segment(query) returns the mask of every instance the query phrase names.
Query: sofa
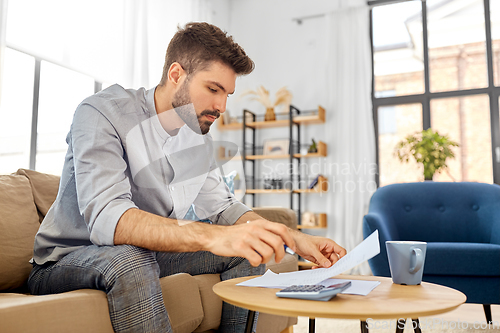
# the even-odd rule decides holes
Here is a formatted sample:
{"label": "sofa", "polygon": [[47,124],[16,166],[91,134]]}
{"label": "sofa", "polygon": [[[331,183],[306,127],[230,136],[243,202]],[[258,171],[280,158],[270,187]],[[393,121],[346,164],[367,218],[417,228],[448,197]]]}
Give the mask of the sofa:
{"label": "sofa", "polygon": [[[45,215],[55,199],[59,184],[59,177],[20,168],[14,175],[0,175],[0,332],[5,333],[82,332],[113,332],[105,293],[97,290],[79,290],[58,294],[39,296],[30,295],[26,285],[31,268],[29,261],[32,256],[34,237]],[[174,332],[214,332],[220,324],[222,300],[212,292],[212,286],[220,281],[219,274],[210,274],[195,276],[183,273],[161,278],[162,292],[166,308],[169,314]],[[298,322],[296,318],[285,317],[266,314],[260,314],[256,332],[274,332],[289,331],[291,326]],[[296,228],[297,222],[294,212],[289,209],[273,208],[255,208],[258,214],[272,221],[284,223],[292,228]],[[287,254],[280,264],[269,262],[266,267],[275,272],[287,272],[297,270],[297,257]]]}

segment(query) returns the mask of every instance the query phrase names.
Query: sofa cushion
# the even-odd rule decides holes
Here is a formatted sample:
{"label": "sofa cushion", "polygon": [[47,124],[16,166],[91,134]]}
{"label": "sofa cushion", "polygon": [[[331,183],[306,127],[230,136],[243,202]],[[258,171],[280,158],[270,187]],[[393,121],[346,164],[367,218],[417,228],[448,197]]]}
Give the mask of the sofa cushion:
{"label": "sofa cushion", "polygon": [[202,306],[197,280],[190,275],[185,273],[178,273],[180,274],[171,275],[160,279],[164,303],[170,319],[173,331],[177,333],[190,333],[198,327],[202,321],[204,316]]}
{"label": "sofa cushion", "polygon": [[47,213],[47,212],[55,200],[58,192],[60,177],[26,169],[19,169],[16,174],[23,175],[29,179],[35,204],[37,208],[39,216],[40,224]]}
{"label": "sofa cushion", "polygon": [[60,294],[37,296],[7,293],[0,293],[0,325],[2,333],[36,333],[40,332],[63,333],[71,332],[76,333],[98,332],[103,333],[113,333],[111,322],[109,317],[107,297],[103,291],[84,289]]}
{"label": "sofa cushion", "polygon": [[194,332],[204,332],[211,329],[216,329],[219,327],[222,313],[222,300],[214,293],[212,289],[215,284],[221,281],[219,274],[204,274],[202,275],[192,276],[198,283],[199,290],[201,297],[204,316],[202,321],[198,327]]}
{"label": "sofa cushion", "polygon": [[28,277],[32,267],[29,261],[33,254],[34,237],[40,226],[37,211],[32,194],[29,181],[25,176],[19,175],[0,175],[0,254],[1,252],[0,261],[0,290],[7,290],[22,287],[25,283]]}

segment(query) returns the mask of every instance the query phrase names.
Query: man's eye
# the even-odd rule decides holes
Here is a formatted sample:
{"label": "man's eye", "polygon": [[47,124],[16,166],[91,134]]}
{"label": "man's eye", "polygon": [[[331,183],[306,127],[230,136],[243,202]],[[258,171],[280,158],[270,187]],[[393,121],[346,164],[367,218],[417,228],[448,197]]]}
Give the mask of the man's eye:
{"label": "man's eye", "polygon": [[216,89],[210,88],[209,89],[210,91],[214,93],[218,92],[217,91]]}

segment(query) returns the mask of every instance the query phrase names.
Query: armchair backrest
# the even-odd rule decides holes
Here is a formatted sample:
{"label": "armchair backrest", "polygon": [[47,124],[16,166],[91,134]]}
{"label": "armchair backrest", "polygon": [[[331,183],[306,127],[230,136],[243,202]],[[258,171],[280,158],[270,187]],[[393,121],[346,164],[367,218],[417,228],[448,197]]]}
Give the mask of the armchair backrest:
{"label": "armchair backrest", "polygon": [[400,240],[420,240],[430,242],[457,242],[490,243],[500,244],[500,185],[466,182],[439,182],[425,181],[427,182],[395,184],[382,187],[375,192],[370,202],[369,213],[378,214],[385,217],[388,223],[395,224],[389,228],[393,228]]}

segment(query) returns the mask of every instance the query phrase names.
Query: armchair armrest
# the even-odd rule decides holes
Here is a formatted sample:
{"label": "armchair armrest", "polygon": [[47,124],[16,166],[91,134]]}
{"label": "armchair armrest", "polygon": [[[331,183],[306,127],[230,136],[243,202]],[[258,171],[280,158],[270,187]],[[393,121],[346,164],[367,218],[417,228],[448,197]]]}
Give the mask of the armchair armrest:
{"label": "armchair armrest", "polygon": [[387,253],[385,243],[388,240],[399,240],[399,235],[393,223],[388,223],[385,217],[377,213],[369,213],[363,217],[363,234],[365,238],[367,237],[376,230],[379,230],[380,253],[369,261],[370,267],[374,275],[390,277],[390,269],[388,264]]}
{"label": "armchair armrest", "polygon": [[296,215],[294,211],[288,208],[274,207],[257,207],[252,209],[254,212],[267,220],[284,224],[292,229],[297,229],[297,224],[298,224]]}
{"label": "armchair armrest", "polygon": [[387,217],[377,213],[369,213],[364,216],[363,221],[363,233],[365,238],[378,229],[379,231],[379,235],[380,243],[385,245],[385,241],[390,240],[399,240],[399,234],[396,229],[395,224],[389,222]]}

